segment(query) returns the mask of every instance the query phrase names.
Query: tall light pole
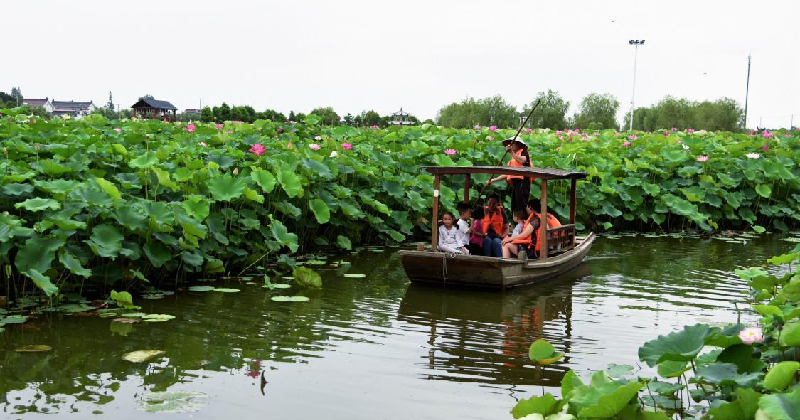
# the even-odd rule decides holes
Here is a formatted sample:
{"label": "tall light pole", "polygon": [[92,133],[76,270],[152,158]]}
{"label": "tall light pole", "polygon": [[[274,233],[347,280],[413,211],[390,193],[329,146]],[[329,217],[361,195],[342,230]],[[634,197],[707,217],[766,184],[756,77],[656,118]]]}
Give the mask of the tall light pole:
{"label": "tall light pole", "polygon": [[744,111],[744,121],[743,128],[747,129],[747,114],[748,110],[749,88],[750,72],[751,60],[751,56],[752,55],[748,54],[747,76],[746,83],[746,93]]}
{"label": "tall light pole", "polygon": [[636,64],[638,52],[638,46],[645,44],[645,40],[629,40],[629,45],[633,45],[635,48],[634,64],[633,81],[633,89],[631,103],[630,119],[630,123],[629,130],[632,130],[633,126],[634,114],[635,107],[634,106],[635,91],[636,73]]}

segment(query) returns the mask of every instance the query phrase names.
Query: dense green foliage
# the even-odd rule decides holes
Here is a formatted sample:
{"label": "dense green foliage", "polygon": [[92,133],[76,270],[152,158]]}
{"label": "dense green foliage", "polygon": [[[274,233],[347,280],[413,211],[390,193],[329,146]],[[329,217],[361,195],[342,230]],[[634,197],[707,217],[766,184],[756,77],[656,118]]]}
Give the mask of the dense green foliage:
{"label": "dense green foliage", "polygon": [[616,115],[619,108],[619,102],[612,94],[600,94],[592,93],[583,98],[579,106],[579,110],[574,117],[574,126],[586,129],[601,129],[618,128],[618,124],[616,119]]}
{"label": "dense green foliage", "polygon": [[497,96],[480,99],[468,98],[458,103],[452,103],[441,108],[437,117],[437,123],[445,127],[462,128],[470,128],[476,125],[483,126],[495,126],[503,128],[509,128],[519,126],[519,115],[515,107],[504,100],[501,96]]}
{"label": "dense green foliage", "polygon": [[[737,270],[738,275],[749,282],[754,310],[761,315],[760,326],[750,327],[739,323],[721,327],[697,324],[647,342],[639,350],[639,359],[657,371],[657,377],[634,375],[634,367],[626,365],[610,365],[608,369],[594,373],[589,384],[583,383],[574,371],[570,371],[563,377],[560,401],[549,393],[520,401],[511,412],[514,418],[564,420],[596,418],[613,419],[667,420],[675,417],[716,420],[797,420],[800,416],[800,287],[800,270],[797,265],[800,255],[800,245],[790,253],[767,260],[774,265],[789,265],[788,270],[771,273],[761,268]],[[540,339],[531,344],[530,359],[539,364],[548,364],[559,360],[551,356],[555,351],[550,343]]]}
{"label": "dense green foliage", "polygon": [[[668,96],[652,107],[637,108],[634,113],[634,129],[652,131],[662,128],[670,128],[674,127],[681,130],[692,128],[710,130],[736,131],[742,126],[743,112],[734,99],[724,98],[714,101],[693,102],[687,99],[679,99]],[[630,113],[626,113],[623,127],[628,128],[630,124]]]}
{"label": "dense green foliage", "polygon": [[[0,247],[5,279],[32,283],[50,295],[58,286],[71,283],[106,284],[121,280],[133,282],[204,273],[235,273],[268,254],[270,260],[285,261],[292,252],[315,247],[347,249],[356,244],[406,240],[430,231],[433,179],[420,166],[494,164],[504,149],[498,140],[514,133],[508,131],[439,129],[430,125],[382,130],[319,126],[319,118],[313,115],[297,125],[266,121],[200,125],[143,120],[111,121],[96,115],[80,120],[30,118],[17,108],[0,119],[0,140],[4,153],[0,166]],[[709,230],[726,227],[787,230],[799,220],[797,133],[769,137],[695,132],[655,133],[628,140],[612,131],[585,134],[570,132],[525,133],[534,166],[583,169],[590,175],[579,183],[578,228],[697,229]],[[563,220],[568,213],[568,182],[549,182],[550,207]],[[453,210],[463,185],[463,177],[446,177],[441,188],[442,208]],[[475,197],[489,175],[474,177],[471,197]]]}
{"label": "dense green foliage", "polygon": [[564,100],[558,93],[551,90],[545,92],[539,92],[532,102],[524,107],[522,114],[526,116],[535,105],[537,101],[541,101],[537,109],[526,124],[526,127],[535,128],[546,128],[554,130],[562,129],[568,126],[566,114],[569,108],[569,102]]}

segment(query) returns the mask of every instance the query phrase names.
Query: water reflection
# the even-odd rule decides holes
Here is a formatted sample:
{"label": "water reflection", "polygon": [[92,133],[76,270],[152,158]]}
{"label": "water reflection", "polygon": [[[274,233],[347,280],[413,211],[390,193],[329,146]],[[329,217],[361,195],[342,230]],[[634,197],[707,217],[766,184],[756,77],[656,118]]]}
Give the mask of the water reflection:
{"label": "water reflection", "polygon": [[545,284],[511,289],[502,292],[447,289],[415,284],[409,286],[399,308],[398,320],[425,327],[429,336],[426,363],[429,370],[425,377],[429,379],[498,384],[558,386],[567,370],[568,356],[562,363],[546,366],[536,366],[528,359],[528,348],[537,338],[545,338],[566,354],[570,354],[573,289],[574,282],[591,275],[591,265],[587,263]]}

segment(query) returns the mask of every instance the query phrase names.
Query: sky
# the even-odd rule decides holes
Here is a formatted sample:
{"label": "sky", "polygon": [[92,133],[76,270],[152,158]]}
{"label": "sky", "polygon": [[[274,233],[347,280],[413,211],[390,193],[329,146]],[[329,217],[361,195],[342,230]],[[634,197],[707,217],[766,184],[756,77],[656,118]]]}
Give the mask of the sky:
{"label": "sky", "polygon": [[[581,99],[589,93],[610,93],[620,101],[619,121],[635,99],[636,106],[652,105],[667,95],[698,100],[731,97],[744,106],[748,55],[752,56],[747,126],[788,127],[794,114],[794,125],[800,125],[800,36],[796,19],[800,12],[797,0],[547,1],[494,0],[319,1],[167,0],[156,2],[116,1],[1,0],[0,11],[5,31],[0,68],[0,91],[20,87],[24,97],[107,103],[109,90],[124,109],[146,93],[171,102],[180,109],[222,104],[250,105],[257,109],[307,112],[316,107],[331,106],[341,115],[373,109],[384,115],[402,108],[421,119],[434,118],[441,106],[470,97],[481,98],[498,94],[520,109],[542,91],[552,88],[570,102],[570,114],[576,111]],[[630,39],[645,39],[636,55]],[[636,83],[633,97],[634,54],[636,58]]]}

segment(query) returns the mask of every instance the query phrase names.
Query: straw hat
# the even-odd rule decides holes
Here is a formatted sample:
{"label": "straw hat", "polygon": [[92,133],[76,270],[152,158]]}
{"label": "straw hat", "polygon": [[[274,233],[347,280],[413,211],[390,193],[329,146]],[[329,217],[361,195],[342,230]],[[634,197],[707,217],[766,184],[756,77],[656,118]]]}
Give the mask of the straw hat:
{"label": "straw hat", "polygon": [[517,142],[523,150],[524,149],[528,149],[528,147],[526,143],[522,139],[517,136],[518,137],[513,137],[505,140],[501,143],[505,146],[507,146],[513,142]]}

